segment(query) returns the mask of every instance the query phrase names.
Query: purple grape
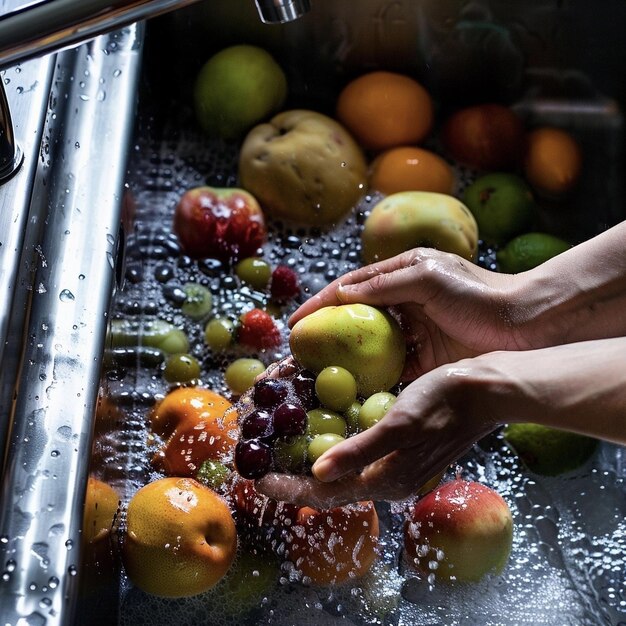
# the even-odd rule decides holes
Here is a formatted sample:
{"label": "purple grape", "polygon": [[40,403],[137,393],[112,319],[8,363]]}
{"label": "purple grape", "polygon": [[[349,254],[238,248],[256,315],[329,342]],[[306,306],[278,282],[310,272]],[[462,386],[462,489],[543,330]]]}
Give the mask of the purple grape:
{"label": "purple grape", "polygon": [[320,404],[315,391],[315,375],[305,370],[295,376],[292,382],[296,394],[306,411],[311,410],[318,407]]}
{"label": "purple grape", "polygon": [[269,437],[273,435],[273,422],[272,417],[268,412],[261,410],[256,410],[244,418],[241,425],[241,437],[244,439],[254,439],[258,438]]}
{"label": "purple grape", "polygon": [[303,407],[299,405],[287,402],[280,405],[275,409],[273,417],[274,433],[278,437],[301,435],[306,431],[307,421],[307,414]]}
{"label": "purple grape", "polygon": [[266,474],[272,469],[273,461],[273,453],[271,447],[265,443],[256,439],[239,441],[235,448],[235,455],[234,459],[236,471],[244,478],[251,479],[260,478]]}
{"label": "purple grape", "polygon": [[254,386],[253,400],[256,407],[264,409],[271,409],[277,406],[285,400],[289,393],[289,385],[285,381],[276,379],[264,378],[257,382]]}

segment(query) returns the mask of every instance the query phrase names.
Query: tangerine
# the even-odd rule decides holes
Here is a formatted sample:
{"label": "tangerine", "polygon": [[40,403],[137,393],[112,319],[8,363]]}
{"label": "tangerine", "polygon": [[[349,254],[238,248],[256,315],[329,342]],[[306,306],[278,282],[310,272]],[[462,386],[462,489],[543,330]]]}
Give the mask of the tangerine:
{"label": "tangerine", "polygon": [[404,146],[390,149],[378,155],[371,165],[369,177],[370,181],[370,189],[382,192],[387,195],[404,191],[427,191],[448,194],[452,193],[454,185],[454,174],[452,169],[445,160],[432,152],[421,148]]}
{"label": "tangerine", "polygon": [[153,466],[169,475],[194,477],[205,459],[221,460],[233,452],[236,441],[237,413],[230,409],[232,405],[226,398],[210,390],[197,387],[183,387],[170,392],[155,408],[150,417],[152,431],[167,440],[152,459]]}
{"label": "tangerine", "polygon": [[582,168],[582,155],[579,145],[569,133],[560,129],[549,127],[542,127],[534,130],[529,133],[527,138],[524,165],[524,173],[530,184],[539,192],[552,196],[559,196],[569,191],[574,185],[578,179]]}
{"label": "tangerine", "polygon": [[375,71],[363,75],[349,82],[340,93],[337,104],[337,117],[354,136],[361,145],[371,150],[381,150],[396,146],[417,143],[423,140],[431,130],[434,115],[432,98],[423,86],[409,76],[385,71]]}

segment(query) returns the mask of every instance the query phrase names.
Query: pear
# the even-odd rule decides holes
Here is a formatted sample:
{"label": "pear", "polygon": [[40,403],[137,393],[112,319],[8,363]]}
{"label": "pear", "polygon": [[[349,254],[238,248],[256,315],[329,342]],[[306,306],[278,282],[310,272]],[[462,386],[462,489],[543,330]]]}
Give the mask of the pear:
{"label": "pear", "polygon": [[356,380],[358,393],[366,398],[379,391],[387,391],[399,382],[404,365],[406,350],[404,336],[398,324],[390,314],[378,308],[362,304],[350,304],[322,308],[307,316],[296,323],[291,331],[290,344],[292,355],[299,364],[317,374],[329,366],[340,366],[350,371]]}

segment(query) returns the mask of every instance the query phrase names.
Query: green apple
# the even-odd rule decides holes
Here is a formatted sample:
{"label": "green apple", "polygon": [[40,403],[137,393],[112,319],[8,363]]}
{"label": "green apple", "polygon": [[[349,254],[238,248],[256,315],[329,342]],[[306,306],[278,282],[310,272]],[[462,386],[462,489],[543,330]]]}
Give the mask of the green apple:
{"label": "green apple", "polygon": [[201,69],[196,79],[193,96],[196,116],[201,126],[209,135],[229,139],[237,139],[253,126],[280,109],[284,103],[287,93],[287,79],[282,69],[269,53],[261,48],[249,45],[236,45],[224,49],[212,56]]}
{"label": "green apple", "polygon": [[502,244],[530,228],[534,220],[536,208],[534,198],[530,188],[523,179],[516,175],[507,173],[492,173],[480,177],[466,189],[464,196],[464,202],[474,216],[476,220],[480,237],[490,243]]}

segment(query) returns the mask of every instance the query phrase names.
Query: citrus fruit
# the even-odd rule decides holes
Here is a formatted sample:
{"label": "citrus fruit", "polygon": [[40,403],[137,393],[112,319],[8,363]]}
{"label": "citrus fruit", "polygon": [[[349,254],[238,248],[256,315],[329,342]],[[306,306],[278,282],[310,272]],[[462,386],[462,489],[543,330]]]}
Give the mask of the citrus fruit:
{"label": "citrus fruit", "polygon": [[363,75],[349,82],[340,93],[337,104],[337,117],[363,147],[374,150],[381,150],[396,146],[421,142],[430,132],[433,121],[433,103],[430,95],[417,81],[405,75],[384,71],[375,71]]}
{"label": "citrus fruit", "polygon": [[555,476],[578,468],[588,460],[597,447],[597,440],[586,436],[531,423],[516,423],[507,425],[504,430],[504,437],[528,468],[537,474],[549,476]]}
{"label": "citrus fruit", "polygon": [[524,162],[524,172],[527,179],[533,187],[543,194],[551,196],[559,196],[571,190],[578,179],[582,168],[582,154],[579,146],[573,137],[564,130],[548,127],[543,127],[534,130],[528,134]]}
{"label": "citrus fruit", "polygon": [[477,220],[479,236],[489,242],[502,244],[531,227],[535,213],[535,204],[532,191],[522,178],[516,175],[508,173],[491,173],[478,178],[464,192],[464,202]]}
{"label": "citrus fruit", "polygon": [[454,186],[454,174],[452,168],[440,157],[432,152],[421,148],[404,146],[390,149],[377,156],[370,166],[369,181],[370,189],[382,192],[387,195],[403,191],[428,191],[451,194]]}
{"label": "citrus fruit", "polygon": [[532,269],[551,258],[565,251],[571,247],[569,243],[555,236],[545,233],[527,233],[514,238],[495,254],[500,271],[507,273],[517,273]]}
{"label": "citrus fruit", "polygon": [[145,592],[162,597],[181,597],[197,595],[213,587],[228,571],[235,557],[237,546],[237,533],[232,515],[225,501],[212,490],[190,478],[161,478],[139,489],[129,502],[126,520],[127,532],[123,548],[123,559],[127,574],[133,583]]}
{"label": "citrus fruit", "polygon": [[209,135],[221,137],[225,139],[236,139],[258,122],[279,110],[284,103],[287,93],[287,79],[282,69],[269,53],[261,48],[249,45],[236,45],[224,49],[212,56],[199,71],[194,87],[193,97],[196,116],[200,125]]}

